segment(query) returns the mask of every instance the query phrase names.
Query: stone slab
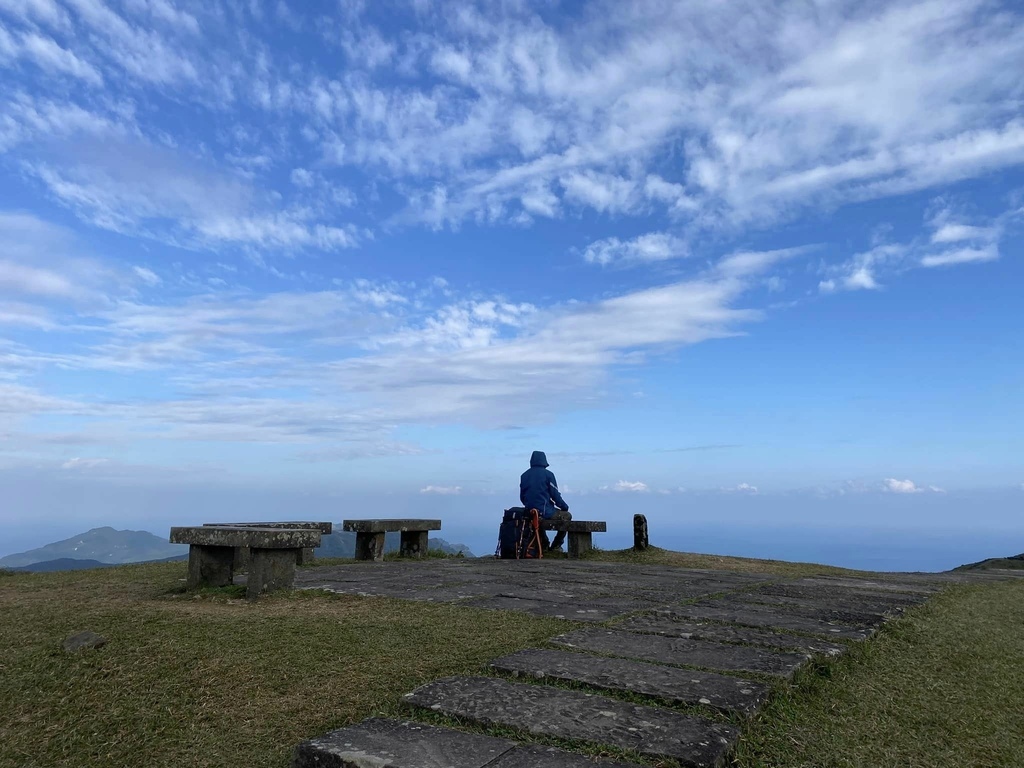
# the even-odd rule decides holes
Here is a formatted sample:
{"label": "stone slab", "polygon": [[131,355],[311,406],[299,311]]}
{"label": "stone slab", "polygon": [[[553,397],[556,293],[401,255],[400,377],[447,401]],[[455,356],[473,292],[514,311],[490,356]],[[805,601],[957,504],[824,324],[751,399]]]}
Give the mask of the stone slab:
{"label": "stone slab", "polygon": [[539,521],[541,530],[552,531],[565,531],[571,533],[582,533],[607,532],[607,523],[603,521],[584,521],[580,520],[566,521],[545,520],[543,519]]}
{"label": "stone slab", "polygon": [[493,678],[473,677],[441,678],[406,695],[405,700],[415,706],[482,724],[516,728],[537,736],[571,739],[636,751],[644,756],[679,760],[683,765],[704,768],[721,765],[740,734],[735,727],[684,714],[668,709],[632,704],[600,695],[548,686],[518,683]]}
{"label": "stone slab", "polygon": [[732,645],[692,639],[657,635],[646,635],[618,630],[596,628],[579,630],[555,637],[551,642],[567,647],[658,663],[689,666],[715,670],[753,672],[789,678],[809,657],[805,654],[778,651],[766,648]]}
{"label": "stone slab", "polygon": [[675,619],[688,620],[729,622],[742,625],[808,633],[854,640],[864,640],[876,631],[872,628],[862,628],[834,624],[819,620],[793,615],[764,606],[750,606],[749,608],[729,607],[696,603],[687,605],[655,610],[656,613]]}
{"label": "stone slab", "polygon": [[169,543],[186,544],[200,546],[241,547],[278,549],[316,547],[320,545],[321,534],[319,530],[254,528],[240,527],[186,526],[188,527],[171,527]]}
{"label": "stone slab", "polygon": [[792,598],[817,600],[830,598],[869,601],[881,605],[887,605],[897,608],[906,608],[922,604],[930,597],[926,594],[910,593],[901,593],[892,591],[863,589],[846,587],[840,588],[823,587],[796,583],[778,583],[766,585],[755,590],[752,594],[766,594]]}
{"label": "stone slab", "polygon": [[333,525],[331,522],[297,521],[288,521],[284,522],[253,522],[231,523],[206,523],[203,527],[251,527],[317,530],[326,535],[332,533]]}
{"label": "stone slab", "polygon": [[630,768],[637,768],[638,764],[595,758],[568,752],[557,748],[538,745],[522,745],[505,753],[486,768]]}
{"label": "stone slab", "polygon": [[830,656],[838,656],[846,650],[847,646],[810,637],[784,633],[777,633],[764,629],[733,625],[676,621],[663,616],[642,615],[630,618],[614,627],[626,631],[711,641],[752,645]]}
{"label": "stone slab", "polygon": [[565,651],[537,649],[528,649],[491,661],[492,668],[515,676],[536,679],[553,679],[584,684],[609,691],[637,693],[674,704],[703,705],[728,713],[751,715],[763,705],[769,693],[768,687],[762,683],[711,673],[615,658],[606,658]]}
{"label": "stone slab", "polygon": [[342,529],[347,532],[366,533],[380,533],[402,531],[435,531],[441,529],[441,521],[433,519],[366,519],[364,520],[344,520]]}
{"label": "stone slab", "polygon": [[893,581],[885,579],[874,580],[843,577],[823,577],[804,577],[799,583],[828,587],[842,587],[857,588],[886,591],[926,594],[932,594],[939,591],[943,588],[940,584],[932,583],[912,583]]}
{"label": "stone slab", "polygon": [[779,604],[768,604],[761,602],[745,593],[722,596],[714,600],[703,601],[702,604],[738,608],[742,610],[749,608],[775,610],[794,616],[841,625],[868,628],[881,626],[886,621],[886,615],[882,613],[849,610],[820,605],[809,606],[780,600]]}
{"label": "stone slab", "polygon": [[604,622],[621,615],[645,609],[642,604],[629,608],[595,605],[579,602],[559,603],[508,597],[495,596],[468,600],[465,604],[472,607],[485,609],[518,611],[540,616],[587,622]]}
{"label": "stone slab", "polygon": [[781,606],[785,610],[789,607],[796,607],[808,609],[842,611],[852,614],[880,617],[899,617],[908,606],[870,598],[863,598],[835,595],[821,595],[814,597],[802,597],[768,594],[758,591],[734,594],[736,598],[760,604]]}
{"label": "stone slab", "polygon": [[296,746],[292,768],[483,768],[515,747],[514,743],[507,740],[403,721],[381,718],[372,718],[353,726],[334,731]]}

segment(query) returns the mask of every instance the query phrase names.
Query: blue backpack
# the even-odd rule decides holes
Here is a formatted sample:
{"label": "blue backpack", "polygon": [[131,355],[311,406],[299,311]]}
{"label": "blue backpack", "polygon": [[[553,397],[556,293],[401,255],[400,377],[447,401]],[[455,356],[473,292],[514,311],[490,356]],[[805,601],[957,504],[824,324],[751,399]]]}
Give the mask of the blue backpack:
{"label": "blue backpack", "polygon": [[498,544],[495,555],[499,559],[538,559],[543,557],[539,524],[539,515],[536,509],[528,510],[522,507],[513,507],[504,511],[503,520],[500,526]]}

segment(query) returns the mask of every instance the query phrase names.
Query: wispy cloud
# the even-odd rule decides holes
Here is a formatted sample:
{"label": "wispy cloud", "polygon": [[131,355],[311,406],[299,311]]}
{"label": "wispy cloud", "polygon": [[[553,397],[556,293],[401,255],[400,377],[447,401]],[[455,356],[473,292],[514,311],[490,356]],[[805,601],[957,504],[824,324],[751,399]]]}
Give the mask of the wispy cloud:
{"label": "wispy cloud", "polygon": [[902,480],[890,478],[885,480],[883,485],[884,489],[892,493],[905,494],[911,494],[924,492],[924,488],[918,487],[912,480],[906,479]]}
{"label": "wispy cloud", "polygon": [[645,263],[658,262],[687,256],[689,250],[685,240],[664,232],[652,232],[624,242],[615,237],[599,240],[588,245],[583,254],[585,261],[599,265]]}
{"label": "wispy cloud", "polygon": [[459,486],[442,486],[428,485],[420,490],[420,494],[453,495],[460,495],[463,489]]}
{"label": "wispy cloud", "polygon": [[649,488],[646,483],[639,481],[630,481],[620,480],[613,485],[609,486],[604,486],[599,490],[616,492],[637,493],[645,493],[649,492]]}

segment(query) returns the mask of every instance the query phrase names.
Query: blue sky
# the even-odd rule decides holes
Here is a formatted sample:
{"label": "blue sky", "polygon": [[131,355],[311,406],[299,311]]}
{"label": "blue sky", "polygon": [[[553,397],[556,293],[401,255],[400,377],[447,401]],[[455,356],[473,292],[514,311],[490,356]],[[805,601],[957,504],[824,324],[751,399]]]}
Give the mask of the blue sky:
{"label": "blue sky", "polygon": [[[515,482],[533,448],[546,449],[575,511],[643,506],[665,516],[696,506],[731,520],[738,503],[756,504],[761,519],[823,522],[822,499],[860,499],[863,524],[1002,529],[1021,537],[1024,466],[1020,289],[1024,219],[1024,16],[1016,4],[967,0],[904,2],[342,2],[0,0],[0,473],[14,500],[0,515],[21,527],[101,525],[112,516],[156,529],[167,520],[109,506],[126,486],[157,496],[185,487],[200,495],[165,517],[197,516],[195,499],[253,487],[286,495],[301,518],[303,492],[371,500],[393,515],[459,499],[455,531],[489,527],[497,509],[516,501]],[[58,487],[66,502],[33,504]]]}

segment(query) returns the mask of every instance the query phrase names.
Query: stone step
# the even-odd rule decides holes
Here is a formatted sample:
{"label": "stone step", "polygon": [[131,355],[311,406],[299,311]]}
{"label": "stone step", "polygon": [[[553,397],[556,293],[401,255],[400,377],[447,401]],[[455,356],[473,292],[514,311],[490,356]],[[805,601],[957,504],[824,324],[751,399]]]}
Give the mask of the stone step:
{"label": "stone step", "polygon": [[634,751],[649,757],[674,759],[694,768],[708,768],[721,765],[740,734],[735,727],[684,714],[668,709],[632,704],[596,694],[541,685],[516,683],[494,678],[472,677],[454,677],[429,683],[406,695],[405,700],[412,705],[485,725],[512,727],[539,736],[576,740]]}
{"label": "stone step", "polygon": [[872,580],[843,577],[818,576],[820,577],[805,577],[793,583],[823,587],[863,589],[899,593],[915,593],[925,595],[936,593],[943,589],[942,584],[915,581],[911,583],[887,579]]}
{"label": "stone step", "polygon": [[776,633],[766,629],[732,625],[678,621],[660,615],[643,615],[630,618],[614,627],[626,631],[729,643],[746,644],[827,656],[838,656],[846,650],[847,646],[810,637],[783,633]]}
{"label": "stone step", "polygon": [[601,760],[567,752],[556,748],[533,745],[519,745],[509,740],[405,721],[383,718],[371,718],[360,723],[302,743],[295,750],[292,768],[485,768],[602,768],[626,767],[637,764]]}
{"label": "stone step", "polygon": [[847,596],[851,598],[881,600],[897,605],[916,605],[927,601],[931,595],[927,593],[911,593],[865,587],[825,585],[810,583],[800,580],[792,582],[776,583],[759,586],[755,591],[769,594],[788,595],[802,597]]}
{"label": "stone step", "polygon": [[666,664],[682,665],[729,671],[755,672],[789,678],[809,657],[805,654],[783,652],[770,649],[726,644],[683,638],[649,634],[640,634],[614,629],[582,629],[556,637],[551,642],[567,647]]}
{"label": "stone step", "polygon": [[753,591],[733,594],[728,597],[742,597],[747,600],[766,604],[785,605],[795,605],[811,608],[825,608],[876,615],[898,616],[903,613],[908,605],[877,598],[854,596],[832,592],[805,596],[781,595],[755,590]]}
{"label": "stone step", "polygon": [[658,602],[626,598],[618,599],[605,599],[589,601],[575,601],[563,603],[502,595],[469,600],[463,603],[469,607],[526,612],[534,615],[586,622],[603,622],[621,615],[657,607]]}
{"label": "stone step", "polygon": [[616,658],[595,657],[588,654],[554,650],[528,649],[492,661],[491,668],[525,678],[550,679],[580,683],[607,690],[640,694],[663,700],[673,704],[705,705],[726,713],[750,715],[757,711],[767,699],[769,688],[762,683],[709,672],[689,670]]}
{"label": "stone step", "polygon": [[866,628],[882,626],[888,616],[882,612],[851,610],[823,604],[806,605],[771,596],[755,596],[743,593],[703,602],[704,605],[716,605],[726,607],[750,608],[776,610],[795,616],[849,626]]}
{"label": "stone step", "polygon": [[697,603],[654,610],[657,614],[684,620],[705,620],[727,622],[749,626],[809,633],[854,640],[862,640],[872,635],[875,628],[861,628],[793,615],[767,606],[756,606],[752,604],[747,607],[714,605],[709,603]]}

